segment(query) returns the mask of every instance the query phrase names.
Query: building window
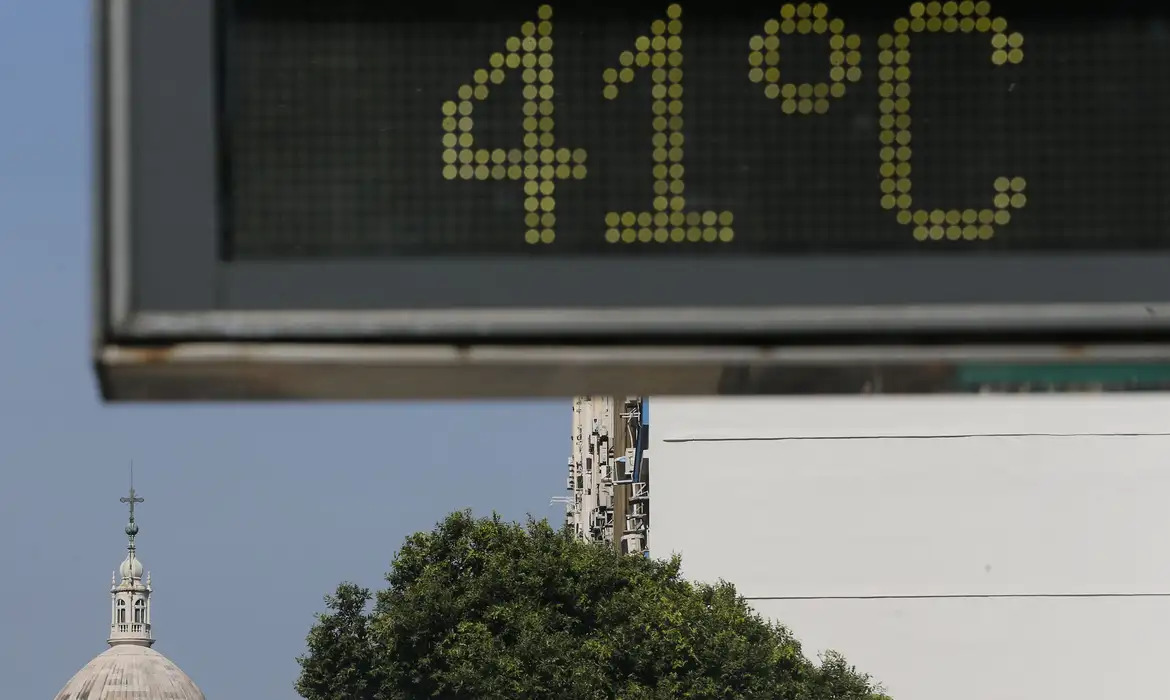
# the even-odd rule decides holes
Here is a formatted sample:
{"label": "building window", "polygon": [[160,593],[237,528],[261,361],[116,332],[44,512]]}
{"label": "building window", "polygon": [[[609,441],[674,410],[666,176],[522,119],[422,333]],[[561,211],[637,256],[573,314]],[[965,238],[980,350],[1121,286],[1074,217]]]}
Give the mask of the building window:
{"label": "building window", "polygon": [[134,623],[145,623],[145,601],[140,599],[134,602]]}
{"label": "building window", "polygon": [[126,622],[126,604],[124,600],[117,600],[117,623],[122,624]]}

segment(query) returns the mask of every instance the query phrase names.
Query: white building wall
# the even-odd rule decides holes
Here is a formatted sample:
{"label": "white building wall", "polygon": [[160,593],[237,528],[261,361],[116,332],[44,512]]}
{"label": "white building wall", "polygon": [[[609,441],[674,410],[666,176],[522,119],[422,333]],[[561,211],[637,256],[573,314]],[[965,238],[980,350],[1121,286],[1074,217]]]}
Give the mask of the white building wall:
{"label": "white building wall", "polygon": [[1170,642],[1170,399],[1148,396],[981,396],[945,398],[788,399],[651,399],[651,437],[654,450],[652,556],[681,552],[687,577],[732,580],[762,613],[790,625],[810,655],[832,647],[883,683],[896,700],[1124,700],[1170,696],[1170,676],[1163,668]]}

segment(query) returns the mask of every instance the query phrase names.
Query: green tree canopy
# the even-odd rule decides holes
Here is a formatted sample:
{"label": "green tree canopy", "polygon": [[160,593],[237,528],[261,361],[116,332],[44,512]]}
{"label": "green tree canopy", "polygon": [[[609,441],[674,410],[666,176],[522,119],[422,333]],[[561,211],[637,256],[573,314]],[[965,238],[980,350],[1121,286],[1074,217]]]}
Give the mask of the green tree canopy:
{"label": "green tree canopy", "polygon": [[306,700],[399,700],[440,697],[448,700],[749,698],[795,700],[877,700],[884,698],[867,676],[857,673],[839,654],[826,653],[818,665],[804,657],[799,643],[785,627],[766,621],[752,611],[730,583],[696,584],[681,579],[679,559],[660,561],[616,554],[612,549],[576,540],[570,533],[530,519],[525,526],[458,511],[430,531],[410,536],[393,561],[386,590],[377,591],[372,611],[367,611],[371,591],[350,583],[341,584],[310,631],[296,689]]}

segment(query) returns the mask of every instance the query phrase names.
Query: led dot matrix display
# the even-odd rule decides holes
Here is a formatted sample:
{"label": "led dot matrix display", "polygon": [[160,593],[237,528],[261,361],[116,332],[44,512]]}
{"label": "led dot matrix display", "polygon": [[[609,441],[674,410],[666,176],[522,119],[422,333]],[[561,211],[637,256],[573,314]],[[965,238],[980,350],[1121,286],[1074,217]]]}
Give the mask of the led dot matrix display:
{"label": "led dot matrix display", "polygon": [[778,255],[872,253],[968,254],[1008,251],[1156,249],[1170,247],[1170,80],[1170,3],[1132,1],[767,2],[750,0],[654,2],[375,2],[371,0],[223,0],[221,114],[225,257],[246,259],[491,255]]}

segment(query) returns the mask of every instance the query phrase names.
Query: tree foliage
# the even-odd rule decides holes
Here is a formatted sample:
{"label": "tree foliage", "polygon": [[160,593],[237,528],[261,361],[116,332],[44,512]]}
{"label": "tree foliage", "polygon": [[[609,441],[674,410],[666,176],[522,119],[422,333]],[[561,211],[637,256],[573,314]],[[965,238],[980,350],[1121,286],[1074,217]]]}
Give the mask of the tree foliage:
{"label": "tree foliage", "polygon": [[806,659],[790,630],[756,616],[730,583],[697,584],[681,579],[679,558],[663,561],[618,555],[611,549],[578,541],[567,532],[530,519],[525,526],[457,511],[430,531],[410,536],[393,561],[387,589],[372,593],[349,582],[340,585],[309,634],[296,689],[306,700],[509,699],[622,699],[629,700],[745,698],[796,700],[879,700],[883,697],[871,681],[831,651],[817,664]]}

